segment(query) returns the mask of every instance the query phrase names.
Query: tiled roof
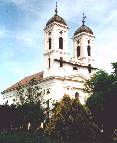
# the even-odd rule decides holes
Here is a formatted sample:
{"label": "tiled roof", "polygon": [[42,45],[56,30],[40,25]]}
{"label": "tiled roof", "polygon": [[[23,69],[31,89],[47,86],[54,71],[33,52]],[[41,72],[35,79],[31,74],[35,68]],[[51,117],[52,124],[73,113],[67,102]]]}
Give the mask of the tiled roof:
{"label": "tiled roof", "polygon": [[43,79],[43,72],[39,72],[39,73],[34,74],[30,76],[26,77],[15,84],[8,88],[2,92],[0,93],[2,94],[13,91],[20,85],[23,85],[24,86],[29,83],[30,80],[34,78],[38,81],[39,80]]}
{"label": "tiled roof", "polygon": [[85,32],[93,35],[93,31],[88,27],[85,25],[83,25],[77,29],[74,34],[74,36],[75,36],[80,33]]}
{"label": "tiled roof", "polygon": [[56,22],[67,26],[67,25],[64,19],[58,15],[56,14],[50,19],[49,20],[46,25],[47,26],[54,22]]}

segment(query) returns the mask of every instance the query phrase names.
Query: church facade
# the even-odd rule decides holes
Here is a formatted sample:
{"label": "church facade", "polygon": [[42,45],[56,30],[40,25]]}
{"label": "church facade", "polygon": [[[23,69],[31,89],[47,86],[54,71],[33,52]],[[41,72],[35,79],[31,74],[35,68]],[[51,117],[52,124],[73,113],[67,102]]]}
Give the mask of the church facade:
{"label": "church facade", "polygon": [[94,72],[95,74],[96,68],[94,62],[93,54],[94,48],[94,40],[95,38],[93,32],[90,28],[85,25],[85,17],[83,14],[83,19],[82,24],[74,33],[72,40],[73,40],[73,45],[72,49],[73,54],[71,58],[69,58],[68,49],[68,30],[69,30],[68,26],[63,18],[59,16],[57,11],[57,7],[56,7],[54,16],[51,18],[49,20],[46,24],[44,31],[45,38],[44,39],[44,54],[43,52],[44,60],[44,67],[43,71],[40,72],[30,76],[26,77],[2,92],[2,93],[4,97],[4,101],[8,100],[9,103],[13,103],[16,97],[13,95],[15,95],[18,84],[20,84],[24,86],[25,87],[32,78],[35,78],[38,82],[40,88],[42,88],[42,91],[46,99],[50,99],[59,100],[63,97],[64,94],[67,94],[71,96],[71,98],[74,98],[76,92],[77,94],[78,92],[81,103],[84,103],[84,100],[87,94],[83,92],[84,84],[85,80],[90,78],[90,77]]}

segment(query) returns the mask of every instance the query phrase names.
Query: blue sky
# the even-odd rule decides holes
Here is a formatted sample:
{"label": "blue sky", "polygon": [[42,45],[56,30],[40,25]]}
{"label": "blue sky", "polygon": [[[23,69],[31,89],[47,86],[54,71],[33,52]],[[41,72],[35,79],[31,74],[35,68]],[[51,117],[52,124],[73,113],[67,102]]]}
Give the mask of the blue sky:
{"label": "blue sky", "polygon": [[[56,0],[0,0],[0,92],[24,77],[43,70],[43,57],[44,37],[43,28],[45,27],[46,23],[54,14]],[[69,52],[72,52],[72,41],[71,39],[76,29],[81,25],[83,11],[87,16],[86,25],[90,27],[93,31],[96,37],[95,42],[95,60],[98,67],[107,71],[111,71],[111,67],[110,63],[117,61],[117,42],[116,44],[117,38],[117,0],[72,0],[74,1],[68,0],[58,0],[58,14],[63,17],[66,21],[69,27]]]}

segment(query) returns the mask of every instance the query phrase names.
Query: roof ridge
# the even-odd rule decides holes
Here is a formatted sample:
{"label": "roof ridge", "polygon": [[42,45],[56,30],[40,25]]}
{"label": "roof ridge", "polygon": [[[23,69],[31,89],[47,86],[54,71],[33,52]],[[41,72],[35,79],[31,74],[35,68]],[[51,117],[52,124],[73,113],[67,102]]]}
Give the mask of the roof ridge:
{"label": "roof ridge", "polygon": [[29,76],[25,77],[21,80],[12,85],[8,88],[2,92],[0,93],[2,94],[7,93],[7,92],[15,90],[19,85],[19,84],[22,85],[26,85],[32,78],[36,78],[36,80],[40,80],[43,79],[43,71],[41,71],[41,72],[33,74]]}

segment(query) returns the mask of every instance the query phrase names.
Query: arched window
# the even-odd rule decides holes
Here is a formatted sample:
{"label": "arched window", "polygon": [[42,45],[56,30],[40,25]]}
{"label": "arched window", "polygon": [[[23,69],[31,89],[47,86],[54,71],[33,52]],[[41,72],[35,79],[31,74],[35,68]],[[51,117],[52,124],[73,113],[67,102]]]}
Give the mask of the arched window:
{"label": "arched window", "polygon": [[60,67],[63,67],[63,59],[64,58],[60,57]]}
{"label": "arched window", "polygon": [[89,73],[91,73],[91,63],[90,65],[89,63],[88,68]]}
{"label": "arched window", "polygon": [[80,55],[80,46],[78,46],[77,49],[77,57],[81,56]]}
{"label": "arched window", "polygon": [[63,49],[63,38],[61,36],[59,39],[59,49]]}
{"label": "arched window", "polygon": [[51,67],[50,60],[50,58],[48,58],[49,69]]}
{"label": "arched window", "polygon": [[78,44],[81,42],[78,40],[77,43]]}
{"label": "arched window", "polygon": [[88,44],[87,49],[88,56],[91,56],[91,48]]}
{"label": "arched window", "polygon": [[49,38],[49,49],[51,49],[51,38]]}
{"label": "arched window", "polygon": [[90,40],[88,40],[88,44],[90,44]]}

